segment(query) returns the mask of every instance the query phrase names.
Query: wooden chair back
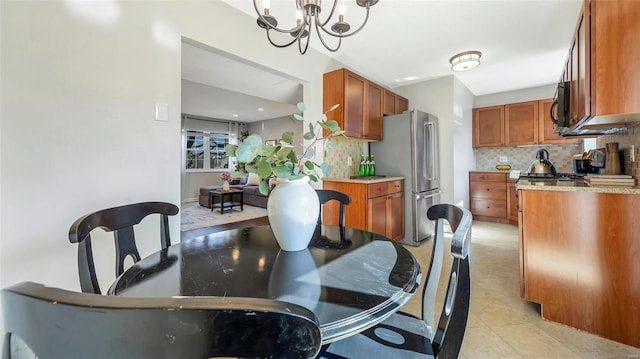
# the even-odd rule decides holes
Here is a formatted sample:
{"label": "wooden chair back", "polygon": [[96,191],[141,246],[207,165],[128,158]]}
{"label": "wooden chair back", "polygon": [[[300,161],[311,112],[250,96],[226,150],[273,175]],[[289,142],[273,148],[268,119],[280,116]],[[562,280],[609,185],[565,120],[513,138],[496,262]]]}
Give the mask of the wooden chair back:
{"label": "wooden chair back", "polygon": [[2,305],[5,329],[3,358],[10,359],[14,352],[32,354],[41,359],[94,358],[111,359],[115,358],[132,359],[165,358],[199,359],[215,357],[272,358],[313,358],[320,348],[321,334],[318,322],[313,313],[299,305],[265,299],[209,297],[132,298],[72,292],[28,282],[24,282],[2,290]]}
{"label": "wooden chair back", "polygon": [[442,267],[444,242],[444,221],[448,222],[453,232],[451,244],[452,266],[450,271],[446,297],[432,341],[433,352],[437,358],[457,358],[460,351],[468,317],[470,297],[470,286],[469,253],[471,238],[472,215],[468,210],[451,204],[438,204],[428,208],[427,217],[432,220],[436,221],[432,256],[423,293],[423,319],[431,328],[435,328],[433,321],[435,308],[434,309],[435,298]]}
{"label": "wooden chair back", "polygon": [[345,206],[351,204],[351,198],[346,194],[338,191],[322,189],[317,189],[316,191],[318,195],[320,203],[320,211],[318,219],[318,224],[322,224],[322,209],[325,204],[330,201],[335,200],[339,202],[339,226],[344,226]]}
{"label": "wooden chair back", "polygon": [[71,243],[78,243],[78,266],[81,288],[82,292],[102,294],[97,278],[92,249],[90,232],[96,228],[100,228],[108,232],[113,232],[116,250],[115,273],[116,277],[124,272],[124,262],[127,257],[131,257],[135,263],[141,259],[136,244],[134,232],[134,226],[138,224],[146,217],[153,214],[161,215],[160,226],[160,240],[162,249],[166,248],[171,245],[168,221],[168,217],[178,214],[179,208],[171,203],[157,202],[141,202],[102,210],[85,215],[77,219],[71,226],[69,230],[69,239]]}

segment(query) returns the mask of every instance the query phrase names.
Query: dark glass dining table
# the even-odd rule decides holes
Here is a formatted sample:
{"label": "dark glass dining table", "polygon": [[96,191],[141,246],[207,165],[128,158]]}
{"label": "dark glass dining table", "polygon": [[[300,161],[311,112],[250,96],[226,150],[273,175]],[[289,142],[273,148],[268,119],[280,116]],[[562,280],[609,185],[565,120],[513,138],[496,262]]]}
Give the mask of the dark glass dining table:
{"label": "dark glass dining table", "polygon": [[280,250],[269,224],[214,233],[184,241],[152,254],[130,267],[115,281],[109,290],[110,295],[139,297],[216,296],[266,298],[298,304],[312,310],[319,320],[324,344],[353,335],[384,320],[407,302],[416,291],[421,279],[420,264],[409,251],[401,245],[376,234],[352,228],[319,225],[307,250],[289,252]]}

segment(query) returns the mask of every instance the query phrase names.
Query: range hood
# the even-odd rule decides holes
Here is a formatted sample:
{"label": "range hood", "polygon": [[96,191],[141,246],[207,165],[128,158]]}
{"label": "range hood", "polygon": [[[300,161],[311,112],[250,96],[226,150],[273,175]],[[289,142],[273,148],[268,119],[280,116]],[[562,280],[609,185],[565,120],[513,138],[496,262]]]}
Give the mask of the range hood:
{"label": "range hood", "polygon": [[640,113],[635,113],[633,114],[625,114],[601,116],[585,119],[585,120],[572,127],[559,127],[554,132],[564,137],[595,137],[605,135],[621,134],[627,132],[627,129],[635,126],[640,125]]}

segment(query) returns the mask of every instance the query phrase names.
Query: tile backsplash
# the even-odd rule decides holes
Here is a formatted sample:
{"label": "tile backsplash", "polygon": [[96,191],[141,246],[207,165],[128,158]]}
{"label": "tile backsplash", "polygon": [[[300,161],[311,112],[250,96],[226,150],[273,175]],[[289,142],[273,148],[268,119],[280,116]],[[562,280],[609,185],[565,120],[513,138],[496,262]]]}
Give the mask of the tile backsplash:
{"label": "tile backsplash", "polygon": [[[326,178],[344,178],[358,175],[358,168],[360,161],[360,157],[363,153],[363,141],[361,140],[348,138],[334,138],[330,140],[332,144],[326,151],[324,160],[332,167]],[[347,159],[350,155],[353,161],[351,166],[348,166]]]}
{"label": "tile backsplash", "polygon": [[[549,159],[555,165],[557,172],[573,172],[573,156],[577,154],[582,154],[583,150],[582,144],[563,144],[559,145],[521,146],[495,147],[482,147],[474,149],[476,160],[476,170],[481,171],[495,171],[498,164],[506,164],[510,165],[512,170],[516,170],[527,171],[532,161],[536,159],[536,155],[537,151],[543,148],[549,152]],[[500,156],[507,156],[507,163],[502,163],[499,162]]]}
{"label": "tile backsplash", "polygon": [[[477,171],[496,171],[495,165],[501,164],[499,160],[500,156],[506,156],[508,160],[505,164],[509,164],[513,170],[521,170],[526,171],[534,159],[538,150],[543,147],[549,151],[550,159],[554,164],[558,172],[573,172],[573,156],[584,152],[583,144],[563,144],[557,145],[494,147],[483,147],[474,149]],[[333,147],[326,150],[325,161],[333,167],[327,178],[342,178],[357,175],[360,157],[363,153],[363,140],[348,138],[336,138],[331,140],[336,143]],[[628,129],[624,134],[597,137],[596,146],[604,148],[608,142],[618,142],[624,173],[640,179],[640,127]],[[631,148],[633,144],[635,152],[635,162],[631,162]],[[347,156],[352,156],[353,163],[351,167],[347,165]]]}
{"label": "tile backsplash", "polygon": [[[620,162],[623,168],[623,174],[631,175],[636,179],[640,178],[640,170],[639,166],[640,160],[640,127],[629,128],[626,133],[623,134],[609,135],[598,137],[596,143],[599,148],[606,148],[606,143],[613,142],[617,142],[619,143],[618,147],[620,152]],[[635,161],[631,161],[632,145],[635,153]]]}

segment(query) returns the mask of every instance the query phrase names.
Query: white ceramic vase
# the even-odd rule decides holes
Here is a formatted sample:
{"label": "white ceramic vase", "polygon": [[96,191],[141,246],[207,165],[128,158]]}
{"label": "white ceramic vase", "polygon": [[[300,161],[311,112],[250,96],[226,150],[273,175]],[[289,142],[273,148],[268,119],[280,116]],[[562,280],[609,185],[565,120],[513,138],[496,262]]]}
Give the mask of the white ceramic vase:
{"label": "white ceramic vase", "polygon": [[319,200],[316,192],[309,184],[309,177],[305,177],[301,179],[293,180],[278,178],[277,183],[268,198],[267,209],[270,225],[281,249],[287,251],[299,251],[307,248],[312,237],[316,226],[319,213]]}
{"label": "white ceramic vase", "polygon": [[230,187],[229,185],[229,181],[223,181],[222,185],[222,189],[226,191],[228,191]]}

